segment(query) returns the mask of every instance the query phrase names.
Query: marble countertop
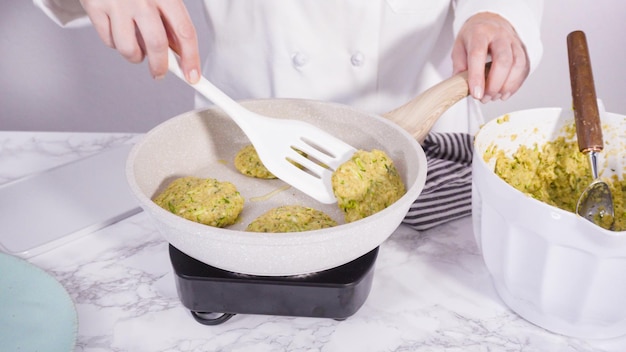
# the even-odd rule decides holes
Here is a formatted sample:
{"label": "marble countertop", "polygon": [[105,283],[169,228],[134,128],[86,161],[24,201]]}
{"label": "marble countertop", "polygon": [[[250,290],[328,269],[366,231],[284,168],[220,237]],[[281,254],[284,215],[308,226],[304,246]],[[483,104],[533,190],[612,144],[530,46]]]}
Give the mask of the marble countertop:
{"label": "marble countertop", "polygon": [[[626,338],[607,340],[581,340],[551,333],[522,319],[504,305],[495,292],[472,233],[471,219],[467,217],[420,233],[402,226],[380,247],[370,294],[361,309],[344,321],[318,318],[251,315],[237,315],[222,325],[207,326],[197,323],[178,299],[166,243],[144,213],[140,212],[121,221],[27,260],[53,275],[67,289],[75,304],[79,321],[76,351],[422,351],[625,351]],[[140,135],[117,133],[0,132],[0,185],[57,166],[120,144],[133,143]]]}

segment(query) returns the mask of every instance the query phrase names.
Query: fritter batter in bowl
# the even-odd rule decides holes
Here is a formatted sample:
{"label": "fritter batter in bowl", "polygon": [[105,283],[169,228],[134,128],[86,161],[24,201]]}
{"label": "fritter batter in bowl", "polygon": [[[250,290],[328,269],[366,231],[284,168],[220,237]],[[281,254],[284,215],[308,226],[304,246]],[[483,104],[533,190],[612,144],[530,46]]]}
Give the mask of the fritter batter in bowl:
{"label": "fritter batter in bowl", "polygon": [[[529,147],[522,145],[510,156],[506,156],[504,152],[493,146],[487,150],[484,156],[486,161],[495,156],[495,173],[512,186],[536,199],[567,211],[575,213],[578,200],[583,191],[592,181],[591,173],[589,169],[589,162],[585,154],[581,153],[573,136],[575,132],[574,126],[567,126],[567,135],[534,147]],[[614,175],[606,180],[612,192],[615,212],[613,231],[626,231],[626,210],[624,206],[624,197],[626,193],[626,181]],[[596,223],[601,226],[603,219],[599,219]],[[613,218],[609,219],[613,223]]]}

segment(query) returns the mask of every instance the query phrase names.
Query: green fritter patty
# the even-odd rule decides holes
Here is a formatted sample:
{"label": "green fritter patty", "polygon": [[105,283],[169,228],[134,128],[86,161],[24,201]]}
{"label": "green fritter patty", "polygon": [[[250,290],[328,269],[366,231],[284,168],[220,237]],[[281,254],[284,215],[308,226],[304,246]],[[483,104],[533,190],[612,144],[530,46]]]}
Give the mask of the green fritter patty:
{"label": "green fritter patty", "polygon": [[204,179],[191,176],[176,179],[170,183],[164,191],[154,198],[154,202],[163,208],[173,213],[186,219],[210,226],[217,227],[224,227],[235,223],[244,206],[244,199],[233,184],[229,182],[221,182],[215,179],[209,178]]}
{"label": "green fritter patty", "polygon": [[402,197],[406,192],[405,187],[397,170],[392,161],[385,152],[378,150],[367,151],[359,150],[353,155],[351,159],[343,164],[333,173],[331,181],[334,193],[337,198],[339,208],[344,212],[345,222],[352,222],[369,216],[384,209]]}
{"label": "green fritter patty", "polygon": [[337,225],[336,221],[323,212],[312,208],[296,205],[282,206],[271,209],[254,220],[248,226],[246,231],[255,232],[277,233],[292,232],[298,232],[314,230],[332,227]]}
{"label": "green fritter patty", "polygon": [[265,179],[275,179],[276,177],[264,166],[259,157],[253,145],[247,145],[239,151],[236,155],[234,159],[234,164],[236,169],[243,174],[252,177],[260,178]]}
{"label": "green fritter patty", "polygon": [[[276,179],[277,177],[270,172],[263,164],[259,157],[257,152],[253,145],[248,145],[239,150],[234,159],[235,168],[241,173],[247,176],[264,179]],[[303,167],[297,163],[293,162],[291,163],[299,168]],[[297,152],[306,157],[305,153],[299,151]]]}

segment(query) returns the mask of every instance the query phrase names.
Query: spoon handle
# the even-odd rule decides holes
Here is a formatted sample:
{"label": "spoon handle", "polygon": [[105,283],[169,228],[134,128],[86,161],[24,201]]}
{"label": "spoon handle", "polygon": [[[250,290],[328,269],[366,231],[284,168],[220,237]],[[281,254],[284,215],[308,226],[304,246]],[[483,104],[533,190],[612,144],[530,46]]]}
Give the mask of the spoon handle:
{"label": "spoon handle", "polygon": [[577,137],[580,151],[584,153],[591,152],[597,152],[603,150],[603,140],[598,106],[588,47],[585,34],[581,31],[573,31],[567,37],[567,41],[571,86]]}

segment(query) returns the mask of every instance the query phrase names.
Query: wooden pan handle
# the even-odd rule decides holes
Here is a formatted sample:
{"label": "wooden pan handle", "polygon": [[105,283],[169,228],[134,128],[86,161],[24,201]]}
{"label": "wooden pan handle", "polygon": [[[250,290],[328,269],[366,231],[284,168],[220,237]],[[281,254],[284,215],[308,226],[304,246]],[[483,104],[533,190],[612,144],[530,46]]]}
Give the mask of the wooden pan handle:
{"label": "wooden pan handle", "polygon": [[[401,127],[411,134],[420,144],[425,138],[441,115],[449,108],[456,103],[469,95],[468,75],[467,71],[463,71],[431,87],[413,99],[401,106],[384,114],[383,116]],[[485,78],[488,74],[492,63],[487,63],[485,69]]]}
{"label": "wooden pan handle", "polygon": [[603,141],[599,111],[596,94],[589,53],[585,34],[581,31],[574,31],[567,36],[567,40],[570,74],[571,86],[575,119],[578,143],[580,151],[584,153],[601,151],[603,148]]}

